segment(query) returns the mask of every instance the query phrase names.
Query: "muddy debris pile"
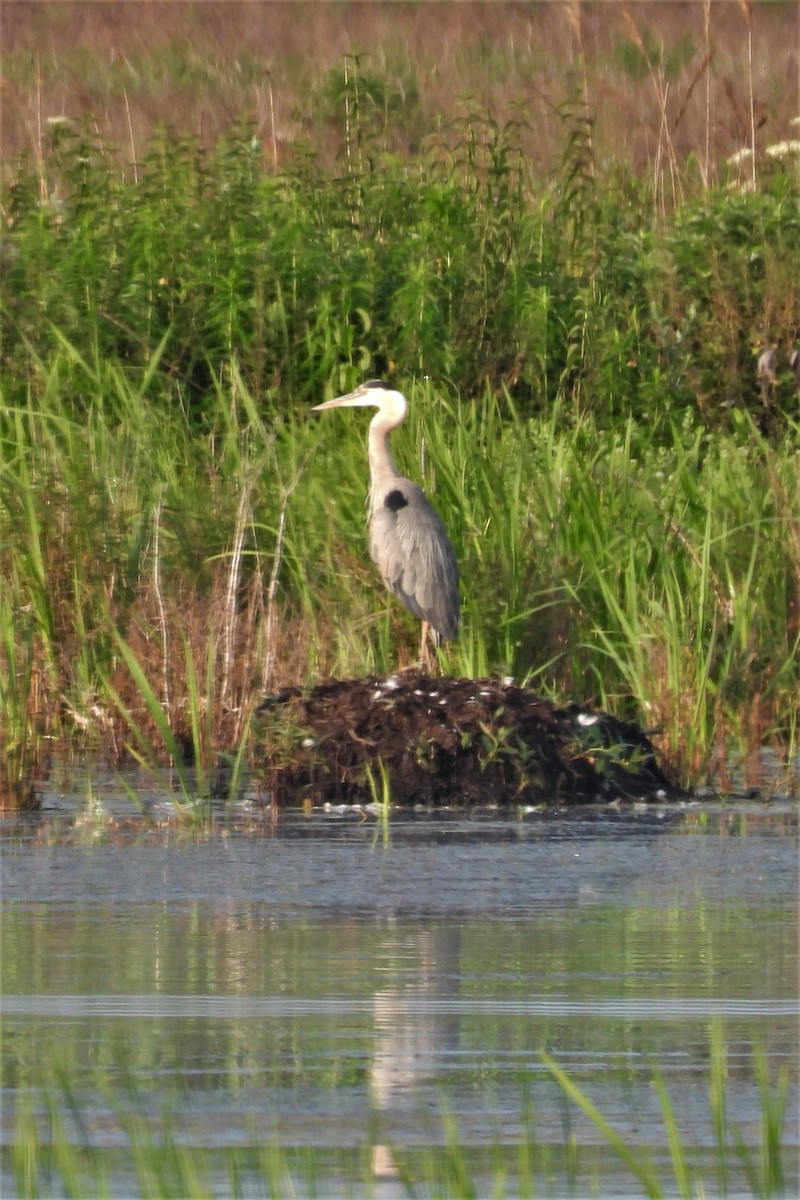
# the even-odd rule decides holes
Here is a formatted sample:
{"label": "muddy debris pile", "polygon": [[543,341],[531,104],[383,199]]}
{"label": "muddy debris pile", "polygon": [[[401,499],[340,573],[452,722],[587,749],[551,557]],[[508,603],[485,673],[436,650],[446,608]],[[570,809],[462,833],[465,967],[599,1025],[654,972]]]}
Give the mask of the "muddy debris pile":
{"label": "muddy debris pile", "polygon": [[277,803],[286,804],[309,798],[316,804],[364,804],[389,798],[392,804],[423,806],[544,805],[663,799],[676,793],[657,764],[654,746],[636,725],[573,703],[561,706],[509,681],[432,677],[417,671],[403,671],[389,676],[326,682],[308,691],[289,687],[265,699],[258,712],[263,725],[263,767],[268,777],[270,794]]}

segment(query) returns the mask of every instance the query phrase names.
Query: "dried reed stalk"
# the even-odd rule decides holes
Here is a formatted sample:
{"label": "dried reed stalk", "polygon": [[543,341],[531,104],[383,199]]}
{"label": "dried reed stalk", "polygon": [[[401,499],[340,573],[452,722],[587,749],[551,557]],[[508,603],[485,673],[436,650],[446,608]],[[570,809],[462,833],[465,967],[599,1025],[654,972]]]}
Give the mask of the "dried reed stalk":
{"label": "dried reed stalk", "polygon": [[153,589],[159,616],[159,625],[161,633],[162,655],[162,701],[169,720],[171,720],[171,699],[169,683],[169,658],[170,652],[169,631],[161,584],[161,519],[163,511],[163,496],[160,496],[155,506],[153,514]]}
{"label": "dried reed stalk", "polygon": [[132,160],[133,176],[135,185],[139,183],[136,148],[130,107],[128,98],[127,87],[123,84],[123,94]]}
{"label": "dried reed stalk", "polygon": [[667,103],[670,84],[664,79],[662,66],[655,72],[652,60],[627,3],[622,6],[621,14],[623,23],[631,40],[639,51],[645,61],[660,111],[660,120],[656,156],[653,171],[653,188],[654,200],[657,206],[659,193],[664,194],[661,179],[662,169],[661,164],[665,146],[674,202],[679,195],[682,200],[682,191],[679,175],[677,158],[667,116]]}
{"label": "dried reed stalk", "polygon": [[262,674],[262,690],[266,692],[273,680],[277,655],[277,596],[280,571],[282,563],[286,521],[289,500],[302,479],[307,461],[307,456],[301,463],[294,478],[283,491],[281,502],[274,554],[267,593],[266,606],[264,643],[265,647]]}
{"label": "dried reed stalk", "polygon": [[748,41],[748,76],[749,98],[750,135],[752,180],[754,190],[756,185],[756,154],[755,131],[754,91],[753,76],[753,37],[752,0],[740,0],[740,7],[743,13],[747,27]]}
{"label": "dried reed stalk", "polygon": [[248,473],[243,482],[238,502],[233,544],[226,588],[223,627],[223,652],[222,675],[219,700],[224,705],[231,707],[230,680],[236,642],[238,594],[242,560],[247,529],[252,522],[251,501],[252,491],[266,464],[266,453]]}
{"label": "dried reed stalk", "polygon": [[704,60],[708,66],[705,74],[706,86],[706,114],[705,137],[704,173],[704,186],[709,187],[711,155],[711,73],[710,68],[712,48],[711,43],[711,0],[704,0],[704,30],[705,52]]}

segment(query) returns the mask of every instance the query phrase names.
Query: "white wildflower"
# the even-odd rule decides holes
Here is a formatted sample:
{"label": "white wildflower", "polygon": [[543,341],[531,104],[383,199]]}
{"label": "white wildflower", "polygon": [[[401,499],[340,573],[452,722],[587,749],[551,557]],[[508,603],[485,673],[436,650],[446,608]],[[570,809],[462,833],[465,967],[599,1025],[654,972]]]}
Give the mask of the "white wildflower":
{"label": "white wildflower", "polygon": [[789,139],[771,145],[766,147],[765,152],[768,156],[775,158],[782,158],[792,154],[800,153],[800,140],[796,139]]}

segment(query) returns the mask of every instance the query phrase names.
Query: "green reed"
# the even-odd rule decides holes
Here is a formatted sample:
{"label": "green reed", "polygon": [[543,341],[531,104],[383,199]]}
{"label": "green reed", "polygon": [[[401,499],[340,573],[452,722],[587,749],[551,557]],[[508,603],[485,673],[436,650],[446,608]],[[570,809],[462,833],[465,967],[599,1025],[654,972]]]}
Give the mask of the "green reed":
{"label": "green reed", "polygon": [[[60,688],[76,725],[103,734],[99,711],[142,712],[161,745],[177,734],[193,748],[189,759],[208,770],[216,752],[241,743],[241,730],[260,689],[288,679],[387,671],[416,652],[417,624],[385,596],[366,552],[366,420],[354,414],[288,416],[267,431],[247,389],[238,381],[239,416],[222,413],[213,435],[189,434],[181,417],[152,426],[141,403],[124,456],[102,415],[93,415],[88,432],[76,418],[47,422],[39,412],[26,413],[37,432],[33,448],[15,420],[15,454],[36,464],[47,487],[36,487],[30,472],[14,475],[19,524],[9,526],[18,610],[7,613],[7,639],[35,639],[49,686]],[[498,671],[529,679],[553,694],[578,696],[665,726],[664,747],[688,778],[697,777],[721,737],[744,750],[757,734],[790,735],[796,725],[797,637],[787,608],[762,603],[762,595],[786,595],[795,564],[790,494],[791,446],[773,447],[756,433],[744,444],[731,435],[708,436],[687,422],[657,448],[635,423],[603,430],[588,416],[573,424],[522,417],[508,397],[489,393],[467,404],[424,382],[406,385],[412,402],[410,425],[394,437],[400,466],[424,484],[450,530],[462,568],[464,607],[462,639],[443,653],[443,664],[459,675]]]}
{"label": "green reed", "polygon": [[649,420],[698,406],[707,425],[726,424],[730,404],[754,405],[753,345],[763,335],[766,308],[782,313],[786,333],[792,326],[793,280],[789,266],[798,247],[796,174],[777,164],[757,195],[701,192],[676,212],[667,228],[627,179],[598,188],[596,164],[587,168],[586,114],[568,117],[563,167],[546,189],[533,178],[521,151],[519,125],[473,111],[419,155],[399,164],[375,148],[349,159],[344,175],[326,172],[312,158],[297,156],[281,175],[268,174],[252,130],[238,126],[211,151],[165,133],[148,147],[132,180],[88,131],[56,125],[44,152],[53,200],[42,204],[35,176],[22,165],[2,198],[7,227],[2,322],[7,397],[19,402],[38,362],[46,369],[65,338],[71,348],[61,398],[81,408],[81,370],[150,383],[148,364],[195,425],[212,417],[214,385],[235,353],[250,388],[271,412],[314,399],[328,385],[339,391],[353,372],[448,378],[466,398],[507,383],[521,407],[542,413],[558,397],[610,418],[629,413]]}
{"label": "green reed", "polygon": [[51,1195],[108,1196],[119,1190],[114,1175],[121,1175],[140,1197],[203,1197],[217,1194],[223,1177],[232,1195],[248,1194],[254,1184],[270,1196],[327,1194],[331,1170],[368,1194],[377,1186],[375,1171],[390,1171],[398,1188],[407,1196],[534,1196],[566,1176],[573,1191],[596,1191],[602,1180],[598,1156],[575,1144],[571,1113],[577,1110],[587,1117],[616,1159],[645,1195],[656,1200],[675,1193],[687,1199],[705,1194],[711,1172],[715,1172],[718,1196],[747,1194],[765,1200],[786,1194],[783,1146],[788,1089],[786,1072],[771,1080],[763,1051],[754,1049],[754,1063],[760,1096],[758,1145],[751,1145],[727,1115],[725,1095],[726,1046],[719,1021],[712,1026],[709,1101],[717,1139],[713,1163],[680,1131],[673,1102],[659,1070],[652,1071],[652,1084],[661,1106],[672,1178],[652,1163],[649,1150],[628,1140],[604,1115],[574,1078],[549,1054],[541,1052],[543,1067],[561,1091],[564,1107],[564,1144],[541,1139],[531,1080],[520,1101],[518,1142],[510,1145],[499,1128],[495,1144],[467,1145],[444,1097],[437,1115],[427,1112],[429,1143],[399,1146],[387,1141],[380,1113],[367,1114],[363,1149],[334,1151],[282,1145],[280,1137],[254,1129],[251,1144],[222,1151],[204,1150],[190,1143],[191,1132],[178,1114],[187,1097],[178,1089],[163,1097],[157,1109],[125,1059],[115,1064],[116,1083],[101,1086],[102,1100],[110,1110],[108,1126],[122,1134],[123,1144],[112,1149],[98,1145],[86,1118],[84,1094],[65,1068],[53,1063],[20,1094],[14,1116],[14,1142],[8,1160],[20,1198]]}
{"label": "green reed", "polygon": [[[410,385],[412,420],[395,438],[400,467],[423,482],[450,529],[461,563],[464,601],[463,637],[443,654],[443,663],[458,675],[499,671],[530,679],[551,693],[578,696],[664,725],[666,750],[688,775],[699,772],[720,737],[744,749],[757,731],[747,726],[758,704],[761,729],[779,736],[796,728],[797,637],[786,608],[761,603],[761,595],[786,595],[793,569],[792,510],[782,507],[790,486],[792,448],[718,434],[712,439],[687,423],[657,449],[634,423],[602,431],[589,416],[572,425],[521,417],[508,398],[491,394],[462,404],[425,382]],[[36,463],[49,488],[36,488],[30,474],[16,475],[19,539],[10,548],[22,624],[7,613],[7,638],[35,637],[50,686],[60,688],[75,722],[102,732],[98,709],[130,714],[138,706],[173,759],[168,734],[186,737],[194,763],[208,766],[224,743],[241,745],[241,728],[260,689],[288,679],[387,670],[416,652],[417,624],[386,598],[367,555],[365,421],[355,414],[289,416],[267,431],[240,381],[241,416],[212,435],[188,434],[181,418],[152,427],[141,408],[125,456],[100,415],[79,450],[78,419],[60,419],[57,438],[17,439],[16,453]]]}
{"label": "green reed", "polygon": [[572,114],[561,173],[545,196],[533,194],[516,128],[472,112],[445,142],[404,163],[374,159],[371,128],[355,130],[345,174],[327,176],[313,158],[298,158],[282,175],[267,175],[247,129],[235,128],[213,151],[163,134],[147,148],[134,180],[86,132],[57,126],[45,157],[55,199],[45,204],[24,165],[6,188],[0,427],[0,562],[4,579],[3,658],[8,668],[0,730],[6,744],[38,724],[104,745],[138,725],[140,754],[176,758],[169,736],[207,781],[223,753],[242,761],[250,715],[260,693],[281,683],[392,670],[415,655],[417,624],[384,595],[365,549],[365,421],[359,413],[310,414],[309,406],[374,374],[390,374],[411,397],[411,420],[394,438],[398,462],[425,486],[451,533],[463,572],[463,625],[460,640],[442,653],[442,667],[457,674],[509,673],[556,695],[601,704],[664,729],[661,745],[683,781],[699,780],[719,747],[742,752],[770,739],[790,750],[796,743],[798,687],[796,425],[786,378],[765,407],[756,398],[753,339],[766,302],[790,311],[792,286],[785,268],[800,248],[791,206],[797,181],[777,168],[755,195],[705,192],[658,221],[637,193],[598,189],[583,109]]}
{"label": "green reed", "polygon": [[38,655],[35,623],[20,616],[20,590],[15,580],[9,579],[10,586],[0,594],[0,661],[4,667],[0,675],[0,751],[2,758],[2,772],[0,776],[0,801],[25,804],[30,799],[32,783],[43,749],[43,723],[37,719],[36,696],[38,685],[36,677]]}

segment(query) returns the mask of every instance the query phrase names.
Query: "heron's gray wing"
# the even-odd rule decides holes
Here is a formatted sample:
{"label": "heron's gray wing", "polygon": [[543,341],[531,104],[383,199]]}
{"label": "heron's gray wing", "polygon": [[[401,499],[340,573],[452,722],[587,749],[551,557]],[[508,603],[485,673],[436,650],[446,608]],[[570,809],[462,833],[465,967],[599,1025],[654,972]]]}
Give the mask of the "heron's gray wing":
{"label": "heron's gray wing", "polygon": [[370,530],[372,555],[388,588],[420,619],[428,621],[441,638],[457,637],[459,618],[458,568],[454,552],[442,522],[419,487],[407,480],[399,480],[381,498],[373,513]]}
{"label": "heron's gray wing", "polygon": [[757,361],[757,377],[762,383],[773,384],[777,384],[778,352],[777,346],[768,346],[760,355]]}

